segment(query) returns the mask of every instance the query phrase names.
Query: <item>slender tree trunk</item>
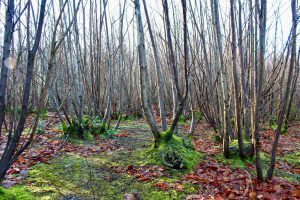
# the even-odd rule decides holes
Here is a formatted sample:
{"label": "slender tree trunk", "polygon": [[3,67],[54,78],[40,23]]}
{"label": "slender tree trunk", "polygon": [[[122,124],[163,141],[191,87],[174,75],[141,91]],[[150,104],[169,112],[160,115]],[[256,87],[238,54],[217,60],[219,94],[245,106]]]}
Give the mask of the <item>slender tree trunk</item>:
{"label": "slender tree trunk", "polygon": [[275,166],[276,160],[277,149],[281,132],[281,129],[283,125],[285,112],[286,112],[287,103],[290,91],[290,88],[292,80],[292,76],[295,64],[296,56],[296,51],[297,45],[296,47],[297,31],[297,25],[298,17],[297,15],[296,0],[292,0],[291,2],[293,26],[292,31],[291,52],[291,56],[289,70],[287,80],[287,86],[286,86],[282,101],[281,102],[281,107],[279,113],[277,124],[277,129],[276,129],[274,142],[272,147],[272,151],[269,169],[268,170],[267,177],[270,181],[272,179]]}
{"label": "slender tree trunk", "polygon": [[231,122],[230,121],[229,114],[230,104],[228,94],[228,86],[227,82],[228,78],[227,71],[225,67],[225,64],[223,56],[223,49],[221,36],[221,32],[219,18],[218,0],[211,0],[212,9],[214,13],[213,15],[214,17],[216,37],[217,49],[217,58],[219,59],[221,67],[221,93],[222,117],[222,121],[223,143],[223,148],[224,156],[229,159],[229,139]]}
{"label": "slender tree trunk", "polygon": [[174,85],[176,89],[176,93],[178,101],[178,109],[173,117],[173,120],[171,125],[168,131],[167,138],[168,139],[172,138],[173,133],[176,128],[178,124],[179,118],[183,111],[184,107],[188,94],[188,85],[189,79],[188,81],[189,71],[188,73],[189,67],[189,60],[188,37],[187,23],[186,14],[187,16],[186,9],[186,1],[184,0],[181,1],[182,5],[183,13],[183,20],[184,54],[184,76],[185,80],[184,89],[184,93],[181,89],[179,85],[179,81],[178,70],[175,60],[175,54],[174,54],[172,38],[171,33],[171,28],[169,16],[168,2],[169,1],[165,0],[163,2],[163,8],[164,12],[165,22],[167,37],[168,52],[169,56],[169,60],[173,74],[173,77]]}
{"label": "slender tree trunk", "polygon": [[[5,150],[1,158],[0,165],[0,180],[3,180],[4,176],[5,176],[6,172],[14,161],[14,155],[15,153],[21,137],[24,127],[28,110],[29,97],[31,88],[31,84],[33,76],[35,58],[39,45],[41,37],[44,20],[45,14],[46,0],[42,0],[41,3],[41,7],[37,31],[32,49],[28,49],[27,62],[27,70],[25,82],[25,85],[23,93],[22,103],[22,107],[19,120],[18,125],[9,143],[7,143]],[[29,3],[28,6],[30,5]]]}
{"label": "slender tree trunk", "polygon": [[230,0],[230,5],[231,21],[232,41],[231,40],[232,48],[232,61],[233,69],[234,87],[235,99],[235,103],[236,109],[235,107],[236,114],[237,132],[239,151],[240,156],[242,159],[245,155],[244,154],[244,147],[242,133],[241,114],[241,109],[240,104],[241,106],[240,97],[240,87],[239,89],[240,82],[238,76],[237,71],[236,54],[237,56],[236,47],[236,41],[235,22],[235,2],[234,0]]}
{"label": "slender tree trunk", "polygon": [[3,47],[3,51],[1,67],[0,91],[0,135],[1,137],[2,126],[5,119],[5,107],[6,109],[5,100],[6,96],[7,80],[8,66],[6,66],[5,61],[9,58],[10,54],[10,50],[12,41],[13,33],[13,28],[14,8],[14,0],[9,0],[8,3],[5,18],[4,42]]}
{"label": "slender tree trunk", "polygon": [[111,48],[110,44],[108,28],[107,14],[106,12],[107,6],[107,1],[103,0],[104,8],[104,17],[106,29],[106,42],[108,53],[108,57],[107,61],[109,72],[108,90],[107,99],[107,103],[105,113],[102,122],[102,126],[100,127],[104,128],[109,120],[110,120],[112,107],[113,95],[113,74],[112,57]]}
{"label": "slender tree trunk", "polygon": [[[254,126],[253,138],[254,140],[254,151],[256,158],[256,164],[257,178],[262,181],[263,180],[262,165],[260,155],[261,142],[260,141],[260,128],[259,124],[261,120],[262,110],[263,105],[262,104],[262,96],[261,98],[264,80],[265,66],[265,45],[266,23],[266,11],[267,1],[265,0],[261,0],[260,4],[259,19],[259,36],[260,40],[259,47],[259,61],[258,65],[259,69],[258,74],[256,74],[256,86],[257,88],[255,113]],[[258,1],[258,0],[257,1],[256,6],[259,6]]]}
{"label": "slender tree trunk", "polygon": [[[82,77],[81,68],[80,55],[79,38],[79,33],[78,29],[77,16],[75,16],[74,19],[74,28],[75,36],[76,54],[77,71],[78,91],[78,100],[79,116],[79,120],[81,123],[83,112],[83,92]],[[73,0],[73,6],[74,12],[76,9],[75,0]]]}
{"label": "slender tree trunk", "polygon": [[119,114],[117,123],[115,127],[115,129],[118,129],[119,126],[122,118],[123,113],[124,95],[124,78],[125,70],[124,61],[125,63],[123,48],[124,48],[123,43],[123,23],[124,19],[125,11],[126,0],[125,0],[123,6],[123,10],[122,12],[121,4],[119,4],[120,8],[120,17],[121,15],[120,24],[120,30],[119,41],[120,45],[119,64],[119,80],[120,84],[119,87],[120,99],[120,103]]}
{"label": "slender tree trunk", "polygon": [[154,147],[158,147],[159,142],[160,138],[160,134],[154,118],[152,113],[151,108],[149,105],[148,98],[149,85],[148,78],[147,65],[146,58],[145,41],[144,36],[143,25],[141,15],[140,3],[139,0],[135,0],[134,2],[135,8],[135,12],[137,24],[137,28],[138,32],[137,31],[138,43],[139,62],[140,68],[140,81],[141,97],[143,110],[151,130],[154,137]]}
{"label": "slender tree trunk", "polygon": [[294,98],[295,93],[296,93],[298,77],[299,77],[299,71],[300,71],[299,67],[300,51],[300,47],[298,50],[298,56],[296,64],[296,67],[293,79],[292,86],[291,95],[290,93],[289,101],[287,109],[286,119],[285,123],[287,124],[289,119],[290,119],[290,115],[292,103]]}
{"label": "slender tree trunk", "polygon": [[156,75],[158,87],[159,105],[160,109],[160,113],[162,129],[164,131],[166,131],[167,127],[166,121],[165,104],[163,86],[164,84],[161,69],[161,64],[159,60],[158,52],[156,42],[153,33],[149,17],[147,7],[146,2],[147,1],[143,0],[143,2],[145,13],[147,23],[152,46],[156,65]]}
{"label": "slender tree trunk", "polygon": [[[242,17],[242,9],[241,0],[238,1],[239,7],[239,35],[238,43],[239,49],[239,58],[241,67],[242,75],[242,93],[241,97],[243,97],[243,106],[244,110],[243,113],[245,132],[245,138],[249,140],[250,138],[250,112],[249,103],[250,105],[248,91],[249,86],[249,78],[251,66],[252,65],[248,66],[246,64],[247,55],[245,60],[245,58],[244,57],[243,42],[243,38]],[[253,21],[252,20],[252,15],[250,15],[249,25],[250,33],[251,34]],[[245,53],[249,53],[249,58],[250,62],[251,62],[251,58],[250,58],[253,53],[251,51],[250,53],[246,51]],[[249,40],[250,47],[252,45],[251,42],[251,35]],[[251,9],[250,7],[252,13],[252,0],[250,2]]]}

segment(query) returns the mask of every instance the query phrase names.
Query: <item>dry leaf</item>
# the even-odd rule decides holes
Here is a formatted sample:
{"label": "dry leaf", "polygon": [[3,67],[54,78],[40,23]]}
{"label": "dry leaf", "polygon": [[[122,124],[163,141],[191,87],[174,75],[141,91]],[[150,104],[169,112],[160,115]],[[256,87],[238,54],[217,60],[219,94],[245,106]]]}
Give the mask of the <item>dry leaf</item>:
{"label": "dry leaf", "polygon": [[255,192],[249,192],[249,195],[250,199],[255,199],[257,197],[257,193]]}

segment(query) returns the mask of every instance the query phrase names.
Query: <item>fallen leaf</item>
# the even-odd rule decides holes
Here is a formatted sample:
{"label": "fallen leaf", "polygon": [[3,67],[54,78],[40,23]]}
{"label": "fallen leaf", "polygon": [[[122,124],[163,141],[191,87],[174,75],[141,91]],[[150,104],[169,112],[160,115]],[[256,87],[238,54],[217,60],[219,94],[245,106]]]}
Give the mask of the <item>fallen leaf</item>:
{"label": "fallen leaf", "polygon": [[293,197],[300,198],[300,190],[294,190],[290,192]]}
{"label": "fallen leaf", "polygon": [[257,195],[257,193],[252,191],[253,192],[249,192],[249,195],[250,199],[256,199]]}

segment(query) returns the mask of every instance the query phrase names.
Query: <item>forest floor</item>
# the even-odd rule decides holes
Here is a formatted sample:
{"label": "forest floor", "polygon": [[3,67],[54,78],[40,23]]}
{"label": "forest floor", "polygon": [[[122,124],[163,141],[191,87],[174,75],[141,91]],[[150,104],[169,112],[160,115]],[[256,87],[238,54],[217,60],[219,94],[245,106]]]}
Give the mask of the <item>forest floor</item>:
{"label": "forest floor", "polygon": [[[8,199],[13,196],[17,199],[69,199],[124,199],[128,200],[147,199],[163,200],[170,199],[300,199],[300,126],[293,126],[281,137],[274,179],[268,182],[262,183],[255,178],[255,167],[253,159],[240,160],[236,155],[226,161],[222,155],[221,143],[214,140],[212,128],[203,121],[198,125],[193,140],[195,147],[201,154],[198,165],[191,171],[182,171],[172,169],[149,162],[144,153],[151,146],[152,136],[149,128],[145,121],[140,119],[121,122],[119,130],[112,133],[112,138],[95,137],[93,141],[84,141],[72,138],[63,137],[58,118],[50,116],[43,122],[48,125],[44,132],[37,136],[31,148],[24,152],[8,172],[0,190],[0,199]],[[265,169],[267,169],[269,160],[269,154],[271,150],[273,131],[266,128],[263,135],[263,152],[262,157]],[[179,135],[187,132],[189,124],[181,121]],[[0,155],[3,150],[3,145],[0,145]]]}

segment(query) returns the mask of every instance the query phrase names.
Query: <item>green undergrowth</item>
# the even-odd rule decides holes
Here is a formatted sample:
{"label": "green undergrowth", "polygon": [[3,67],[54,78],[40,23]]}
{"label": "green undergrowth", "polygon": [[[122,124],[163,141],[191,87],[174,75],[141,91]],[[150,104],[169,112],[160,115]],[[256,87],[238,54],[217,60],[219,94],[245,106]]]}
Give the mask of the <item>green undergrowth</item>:
{"label": "green undergrowth", "polygon": [[[286,162],[291,165],[297,168],[299,168],[300,166],[300,153],[299,151],[297,152],[290,153],[282,157],[278,157],[277,160]],[[300,184],[300,176],[299,174],[295,174],[285,171],[280,170],[275,168],[274,173],[277,177],[278,176],[282,177],[290,181],[295,182],[298,184]]]}
{"label": "green undergrowth", "polygon": [[87,139],[83,139],[75,135],[62,135],[61,138],[63,140],[67,139],[67,141],[73,144],[78,144],[76,145],[85,144],[92,144],[94,140],[94,137],[92,135],[88,135]]}
{"label": "green undergrowth", "polygon": [[36,199],[33,195],[28,189],[23,186],[15,186],[17,187],[13,187],[6,189],[0,187],[0,200],[34,200]]}
{"label": "green undergrowth", "polygon": [[74,118],[73,117],[68,125],[65,121],[62,122],[61,127],[62,130],[65,135],[69,135],[72,137],[76,137],[81,139],[90,140],[94,137],[91,136],[96,135],[107,134],[107,133],[110,129],[109,124],[105,123],[103,123],[101,119],[98,117],[92,117],[85,115],[84,115],[81,120]]}
{"label": "green undergrowth", "polygon": [[[230,157],[229,159],[226,159],[223,154],[218,155],[215,157],[218,162],[230,165],[232,168],[236,168],[247,169],[249,164],[255,166],[255,157],[251,158],[249,156],[243,159],[241,159],[238,153],[239,152],[234,150],[238,149],[238,144],[237,140],[235,140],[230,143],[230,147],[233,147],[234,151],[235,152],[231,152]],[[280,170],[275,168],[274,172],[274,176],[281,177],[285,179],[293,182],[300,183],[300,176],[296,174],[291,173],[287,171]],[[299,167],[300,165],[300,152],[296,152],[294,153],[288,154],[283,157],[277,157],[277,160],[280,160],[286,162],[295,166],[295,167]],[[261,152],[260,155],[263,167],[263,173],[265,177],[267,174],[267,170],[269,167],[270,157],[267,153]],[[256,176],[256,172],[255,169],[249,172],[254,176]],[[246,146],[250,145],[250,142],[244,141],[244,145]]]}
{"label": "green undergrowth", "polygon": [[243,159],[243,160],[237,155],[233,155],[228,159],[227,160],[223,154],[220,154],[215,157],[218,162],[230,165],[233,168],[240,168],[245,169],[247,168],[247,164],[252,164],[254,160],[255,159],[247,158]]}
{"label": "green undergrowth", "polygon": [[91,117],[86,115],[85,114],[80,122],[78,119],[71,119],[71,120],[70,124],[67,124],[64,120],[61,125],[61,129],[64,134],[64,138],[68,137],[68,140],[72,143],[78,144],[82,144],[92,142],[94,141],[94,135],[98,135],[104,138],[113,138],[114,134],[118,133],[118,130],[112,129],[109,125],[108,123],[103,123],[99,117]]}
{"label": "green undergrowth", "polygon": [[[230,142],[230,158],[228,159],[225,158],[223,154],[217,155],[216,157],[217,161],[223,163],[228,164],[232,167],[235,168],[239,168],[246,169],[248,164],[255,164],[255,159],[253,156],[251,159],[250,155],[249,157],[250,153],[251,142],[246,140],[243,141],[244,145],[244,152],[246,155],[244,159],[241,159],[239,155],[238,140],[234,140]],[[260,156],[262,161],[264,165],[267,165],[269,161],[269,156],[266,154],[262,152],[261,151]]]}
{"label": "green undergrowth", "polygon": [[[276,121],[277,120],[272,119],[274,120],[271,120],[270,127],[271,125],[271,129],[275,131],[276,130],[277,130],[278,125]],[[280,131],[281,134],[286,134],[288,132],[288,128],[286,124],[283,124]]]}
{"label": "green undergrowth", "polygon": [[197,187],[191,184],[183,184],[184,189],[180,192],[174,190],[164,191],[160,190],[153,185],[160,181],[171,183],[176,183],[182,174],[177,170],[170,170],[168,176],[157,177],[153,180],[145,182],[138,182],[133,176],[128,174],[125,172],[118,173],[113,170],[116,167],[121,167],[125,169],[129,165],[139,166],[141,160],[136,160],[141,154],[142,150],[134,152],[130,151],[103,154],[86,158],[73,154],[67,154],[61,157],[53,159],[50,164],[41,164],[34,166],[32,170],[29,173],[28,186],[27,186],[37,199],[45,200],[50,199],[61,199],[70,196],[76,197],[79,199],[123,199],[125,193],[129,194],[138,193],[142,199],[156,199],[160,200],[169,199],[183,199],[189,194],[197,192]]}
{"label": "green undergrowth", "polygon": [[183,116],[185,115],[180,115],[179,117],[178,124],[184,125],[188,125],[190,120],[191,120],[191,115]]}
{"label": "green undergrowth", "polygon": [[284,161],[299,168],[300,166],[300,152],[293,152],[295,153],[291,153],[284,156],[278,159]]}
{"label": "green undergrowth", "polygon": [[218,134],[213,134],[211,137],[212,141],[215,143],[223,142],[222,141],[222,139],[220,135]]}
{"label": "green undergrowth", "polygon": [[278,177],[283,177],[283,178],[292,182],[296,182],[294,183],[300,184],[300,175],[291,173],[287,171],[283,171],[275,168],[274,171],[274,175]]}
{"label": "green undergrowth", "polygon": [[[238,140],[233,140],[230,142],[230,146],[234,147],[238,147]],[[243,140],[244,146],[248,146],[251,145],[251,141],[245,140]]]}

